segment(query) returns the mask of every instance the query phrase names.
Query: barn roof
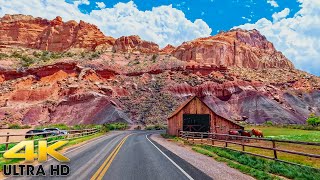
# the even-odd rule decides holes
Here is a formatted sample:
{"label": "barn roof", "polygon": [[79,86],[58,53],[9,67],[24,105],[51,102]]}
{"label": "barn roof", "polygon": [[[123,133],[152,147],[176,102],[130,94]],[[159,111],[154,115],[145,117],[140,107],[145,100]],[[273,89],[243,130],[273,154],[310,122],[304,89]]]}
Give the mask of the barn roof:
{"label": "barn roof", "polygon": [[232,120],[226,118],[221,116],[214,111],[211,107],[206,104],[206,103],[196,96],[193,96],[191,97],[182,103],[168,118],[169,119],[176,115],[178,113],[190,102],[194,99],[196,98],[198,99],[208,108],[215,114],[220,117],[229,121],[242,127],[244,126],[240,125]]}

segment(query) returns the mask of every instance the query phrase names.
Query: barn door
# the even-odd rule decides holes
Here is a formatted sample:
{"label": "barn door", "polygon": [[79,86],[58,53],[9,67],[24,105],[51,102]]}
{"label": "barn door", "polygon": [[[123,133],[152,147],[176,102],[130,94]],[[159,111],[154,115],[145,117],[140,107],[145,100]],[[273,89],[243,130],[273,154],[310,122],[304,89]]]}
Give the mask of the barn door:
{"label": "barn door", "polygon": [[208,114],[183,114],[183,131],[200,132],[210,132],[210,115]]}

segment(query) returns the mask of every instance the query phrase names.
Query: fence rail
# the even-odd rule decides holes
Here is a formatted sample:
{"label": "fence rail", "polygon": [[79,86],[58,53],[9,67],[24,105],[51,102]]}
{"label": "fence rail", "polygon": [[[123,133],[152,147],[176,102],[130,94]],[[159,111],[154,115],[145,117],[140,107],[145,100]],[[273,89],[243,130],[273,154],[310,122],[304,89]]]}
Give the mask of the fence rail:
{"label": "fence rail", "polygon": [[[313,154],[309,153],[300,152],[277,148],[277,143],[286,143],[298,145],[304,145],[319,146],[319,153],[320,153],[320,143],[312,142],[291,141],[289,140],[278,140],[263,138],[259,138],[242,136],[225,134],[214,133],[198,132],[180,131],[179,136],[186,141],[190,141],[195,144],[197,140],[200,140],[200,144],[209,145],[215,147],[224,148],[240,152],[273,160],[296,165],[303,166],[303,165],[292,162],[282,160],[278,158],[278,152],[297,155],[314,158],[320,158],[320,154]],[[267,156],[246,151],[244,147],[249,147],[273,151],[273,157]],[[272,147],[266,147],[249,144],[244,142],[248,142],[249,140],[264,141],[272,142]],[[242,147],[242,151],[238,150],[228,147],[228,144],[238,145]],[[215,144],[215,142],[220,142],[225,143],[223,147]],[[204,139],[205,140],[211,142],[210,144],[204,143]]]}
{"label": "fence rail", "polygon": [[[48,142],[48,144],[51,144],[56,142],[60,140],[70,140],[75,139],[86,136],[95,134],[99,132],[101,130],[94,128],[92,129],[74,130],[66,130],[64,131],[68,133],[66,134],[52,135],[52,132],[35,133],[29,134],[14,134],[0,135],[0,137],[4,137],[6,138],[6,142],[0,143],[0,145],[5,145],[5,150],[1,151],[0,150],[0,154],[2,154],[6,152],[9,148],[9,144],[16,144],[20,142],[21,141],[11,141],[10,143],[10,137],[19,136],[24,136],[22,137],[29,136],[30,136],[31,139],[33,139],[37,136],[50,135],[52,136],[48,136],[41,138],[34,139],[38,141],[40,140],[46,140],[50,138],[57,138],[62,137],[61,139]],[[36,145],[35,145],[36,147],[38,146]]]}

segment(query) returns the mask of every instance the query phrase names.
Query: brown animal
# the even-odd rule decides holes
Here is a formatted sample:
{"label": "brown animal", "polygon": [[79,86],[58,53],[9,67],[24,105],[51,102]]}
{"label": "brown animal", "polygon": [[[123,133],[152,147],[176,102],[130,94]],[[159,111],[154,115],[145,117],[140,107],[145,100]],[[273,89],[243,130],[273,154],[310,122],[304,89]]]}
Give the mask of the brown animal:
{"label": "brown animal", "polygon": [[[230,130],[228,131],[229,135],[231,135],[240,136],[240,135],[239,131],[235,130]],[[231,136],[230,139],[235,140],[239,139],[238,138],[238,137]]]}
{"label": "brown animal", "polygon": [[240,132],[241,136],[245,136],[250,137],[252,136],[252,132],[243,130],[239,130],[239,134]]}
{"label": "brown animal", "polygon": [[239,131],[235,130],[229,130],[229,135],[240,135]]}
{"label": "brown animal", "polygon": [[253,129],[252,130],[253,135],[255,135],[257,137],[263,137],[263,132],[259,130]]}

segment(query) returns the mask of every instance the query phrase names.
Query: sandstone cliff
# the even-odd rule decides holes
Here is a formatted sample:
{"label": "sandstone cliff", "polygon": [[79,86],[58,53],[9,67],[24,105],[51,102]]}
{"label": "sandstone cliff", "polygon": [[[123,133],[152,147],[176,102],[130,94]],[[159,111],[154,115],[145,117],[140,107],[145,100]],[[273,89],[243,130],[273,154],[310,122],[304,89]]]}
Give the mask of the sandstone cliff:
{"label": "sandstone cliff", "polygon": [[156,44],[155,43],[142,40],[139,36],[134,35],[132,36],[123,36],[117,39],[114,44],[113,49],[115,52],[119,52],[138,53],[158,53],[159,51],[159,46]]}
{"label": "sandstone cliff", "polygon": [[193,61],[201,63],[209,63],[217,65],[241,67],[258,69],[269,68],[287,68],[291,69],[294,68],[293,64],[280,52],[275,49],[272,43],[271,43],[256,30],[249,31],[237,29],[227,32],[223,32],[215,36],[205,38],[201,38],[188,42],[184,43],[173,51],[174,56],[181,60],[188,61]]}
{"label": "sandstone cliff", "polygon": [[62,51],[76,49],[94,50],[103,48],[106,49],[111,49],[114,42],[114,38],[105,36],[95,25],[89,24],[82,21],[78,22],[74,21],[63,22],[62,18],[58,16],[58,17],[51,21],[40,18],[33,18],[32,16],[16,15],[7,15],[0,19],[0,45],[13,45],[50,51]]}

